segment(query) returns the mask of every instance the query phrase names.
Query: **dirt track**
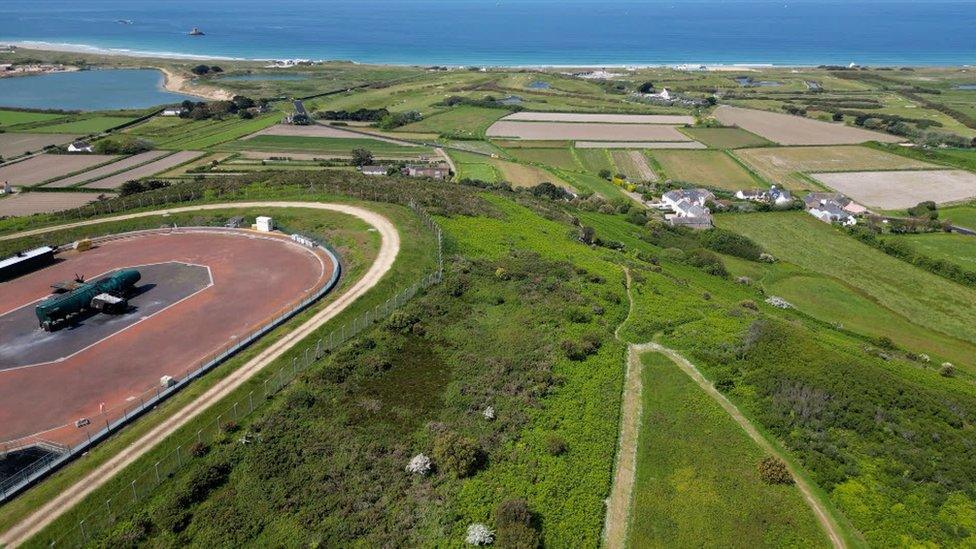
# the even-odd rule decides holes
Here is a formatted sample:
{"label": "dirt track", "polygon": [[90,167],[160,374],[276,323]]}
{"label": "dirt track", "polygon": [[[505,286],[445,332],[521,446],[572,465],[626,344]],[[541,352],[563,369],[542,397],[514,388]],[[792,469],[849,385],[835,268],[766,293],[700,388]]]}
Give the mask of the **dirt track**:
{"label": "dirt track", "polygon": [[[617,456],[611,493],[608,499],[603,536],[603,545],[612,549],[622,548],[626,546],[633,487],[636,476],[636,464],[642,408],[641,354],[648,352],[658,352],[668,357],[710,397],[717,402],[760,448],[786,462],[798,488],[835,548],[842,549],[848,547],[832,516],[804,478],[800,477],[781,451],[774,447],[737,408],[705,378],[693,364],[676,351],[653,342],[629,345],[627,365],[621,409],[621,422]],[[631,280],[629,271],[625,271],[630,309],[627,319],[633,312],[633,299],[630,292]],[[620,339],[619,332],[626,320],[616,329],[615,336]]]}
{"label": "dirt track", "polygon": [[396,228],[387,218],[364,208],[348,205],[305,202],[242,202],[184,207],[125,215],[27,231],[16,234],[0,236],[0,240],[4,240],[78,226],[171,213],[228,208],[270,207],[275,208],[308,208],[334,211],[354,216],[368,223],[379,232],[382,240],[377,258],[365,274],[335,300],[291,333],[287,334],[242,366],[220,381],[196,399],[138,439],[127,448],[86,475],[73,485],[7,531],[0,534],[0,545],[18,546],[52,522],[156,445],[212,405],[222,399],[319,327],[334,317],[377,284],[393,265],[400,249],[400,237]]}

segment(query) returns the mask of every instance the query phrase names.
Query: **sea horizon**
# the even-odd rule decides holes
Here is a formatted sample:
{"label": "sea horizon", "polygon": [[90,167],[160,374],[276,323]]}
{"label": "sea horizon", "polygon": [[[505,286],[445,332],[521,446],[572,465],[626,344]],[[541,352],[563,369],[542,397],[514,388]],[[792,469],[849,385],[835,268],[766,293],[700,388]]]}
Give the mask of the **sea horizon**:
{"label": "sea horizon", "polygon": [[[8,0],[0,9],[6,24],[0,31],[0,43],[101,54],[192,59],[264,60],[293,59],[348,61],[365,64],[518,67],[615,67],[693,65],[732,66],[804,66],[856,64],[874,66],[963,66],[976,64],[976,0],[937,0],[909,2],[778,0],[695,0],[680,2],[653,0],[570,1],[538,0],[333,0],[281,0],[270,9],[258,0],[174,0],[170,2],[91,0],[85,3],[46,0],[42,16],[36,2]],[[204,36],[187,36],[191,28],[200,28]]]}

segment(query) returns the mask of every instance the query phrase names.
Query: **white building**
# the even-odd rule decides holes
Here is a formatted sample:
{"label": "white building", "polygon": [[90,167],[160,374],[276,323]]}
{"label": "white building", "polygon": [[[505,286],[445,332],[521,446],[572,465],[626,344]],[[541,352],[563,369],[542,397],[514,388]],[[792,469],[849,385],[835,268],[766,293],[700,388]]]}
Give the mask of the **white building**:
{"label": "white building", "polygon": [[274,230],[275,226],[272,218],[267,216],[258,216],[256,219],[256,230],[263,232],[270,232]]}
{"label": "white building", "polygon": [[165,116],[169,117],[174,116],[180,116],[184,113],[184,109],[181,107],[170,107],[172,108],[167,108],[162,111],[161,116]]}
{"label": "white building", "polygon": [[93,149],[92,145],[86,142],[82,141],[76,141],[68,145],[67,150],[68,152],[77,153],[92,153]]}
{"label": "white building", "polygon": [[667,192],[662,195],[662,204],[673,210],[677,211],[677,206],[680,202],[685,201],[699,206],[704,207],[709,200],[714,200],[714,194],[708,190],[699,188],[700,189],[677,189]]}

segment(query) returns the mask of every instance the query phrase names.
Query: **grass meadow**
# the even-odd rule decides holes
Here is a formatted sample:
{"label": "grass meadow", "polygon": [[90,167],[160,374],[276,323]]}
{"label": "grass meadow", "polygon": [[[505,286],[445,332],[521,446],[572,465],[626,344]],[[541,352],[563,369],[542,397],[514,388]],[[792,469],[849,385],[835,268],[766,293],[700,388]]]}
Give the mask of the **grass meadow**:
{"label": "grass meadow", "polygon": [[764,182],[756,178],[723,151],[679,150],[657,150],[650,153],[661,166],[668,178],[685,183],[732,191],[767,186]]}
{"label": "grass meadow", "polygon": [[[802,212],[718,216],[718,226],[744,234],[764,247],[779,260],[791,263],[810,273],[835,279],[855,290],[875,306],[869,310],[885,310],[913,324],[942,335],[942,342],[961,341],[953,351],[958,357],[970,352],[976,336],[976,290],[957,284],[913,266],[862,243]],[[831,309],[834,315],[845,316],[844,307],[847,303],[856,304],[864,301],[841,297]],[[876,322],[880,329],[888,315],[873,318],[869,317],[862,322]],[[901,332],[911,332],[912,327],[902,324]],[[816,293],[809,295],[809,301],[817,298]],[[970,359],[967,365],[975,366]],[[891,334],[899,333],[892,328]]]}
{"label": "grass meadow", "polygon": [[449,136],[457,138],[484,138],[486,129],[498,119],[508,114],[508,110],[477,107],[468,105],[459,105],[440,112],[436,113],[420,121],[400,127],[397,131],[421,133],[431,133]]}
{"label": "grass meadow", "polygon": [[266,135],[260,135],[249,139],[230,142],[222,145],[222,150],[248,150],[259,151],[304,152],[322,154],[349,155],[353,149],[361,148],[370,150],[374,155],[405,157],[415,157],[421,154],[431,154],[433,150],[428,147],[420,147],[408,146],[367,138],[332,138]]}
{"label": "grass meadow", "polygon": [[706,394],[666,356],[656,353],[642,355],[643,401],[638,447],[637,465],[628,535],[628,547],[829,547],[830,543],[798,489],[792,485],[768,485],[760,479],[757,466],[765,454],[713,399]]}

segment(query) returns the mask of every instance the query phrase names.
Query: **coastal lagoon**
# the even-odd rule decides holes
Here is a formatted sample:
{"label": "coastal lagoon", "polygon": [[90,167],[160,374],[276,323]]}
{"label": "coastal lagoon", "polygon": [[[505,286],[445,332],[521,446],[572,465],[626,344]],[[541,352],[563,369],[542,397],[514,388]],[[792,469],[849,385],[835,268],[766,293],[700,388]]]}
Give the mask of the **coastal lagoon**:
{"label": "coastal lagoon", "polygon": [[9,77],[0,79],[0,107],[77,110],[110,110],[132,108],[143,108],[170,103],[177,103],[187,99],[200,100],[193,97],[167,91],[163,88],[164,74],[156,69],[116,69],[67,72],[28,76]]}

